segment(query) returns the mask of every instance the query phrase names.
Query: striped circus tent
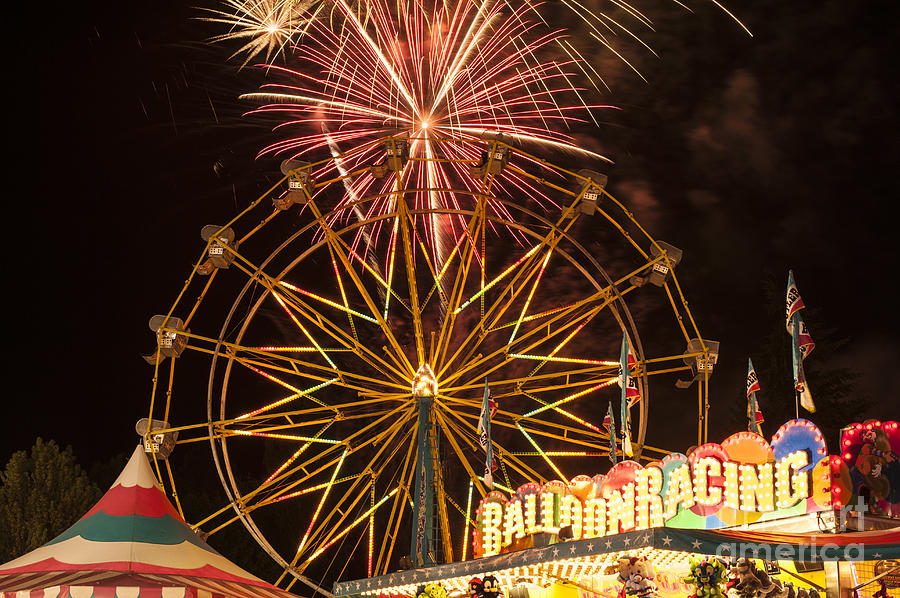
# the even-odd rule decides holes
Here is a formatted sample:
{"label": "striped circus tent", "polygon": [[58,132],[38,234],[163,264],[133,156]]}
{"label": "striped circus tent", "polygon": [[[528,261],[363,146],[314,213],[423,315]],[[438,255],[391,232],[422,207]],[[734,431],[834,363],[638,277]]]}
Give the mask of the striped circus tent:
{"label": "striped circus tent", "polygon": [[293,594],[277,588],[245,571],[218,553],[197,536],[175,510],[157,484],[147,458],[140,444],[111,488],[94,507],[72,526],[50,542],[14,560],[0,566],[0,590],[6,598],[295,598]]}

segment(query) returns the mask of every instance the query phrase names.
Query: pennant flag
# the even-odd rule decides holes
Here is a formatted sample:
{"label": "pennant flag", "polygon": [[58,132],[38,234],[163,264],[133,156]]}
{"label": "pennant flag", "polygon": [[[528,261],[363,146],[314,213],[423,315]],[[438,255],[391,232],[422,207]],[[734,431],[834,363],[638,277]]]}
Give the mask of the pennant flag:
{"label": "pennant flag", "polygon": [[792,317],[796,312],[806,307],[800,295],[799,291],[795,282],[792,270],[789,272],[786,303],[786,326],[788,333],[792,333]]}
{"label": "pennant flag", "polygon": [[[627,345],[627,358],[621,360],[618,375],[617,384],[621,387],[625,387],[625,395],[627,402],[629,408],[641,400],[640,390],[636,378],[632,377],[631,373],[635,368],[637,361],[633,348],[628,341],[627,334],[623,338],[623,345]],[[623,366],[627,363],[627,369]]]}
{"label": "pennant flag", "polygon": [[803,360],[805,360],[811,353],[815,347],[815,344],[801,315],[797,313],[797,317],[799,325],[799,331],[797,344],[799,345],[799,349]]}
{"label": "pennant flag", "polygon": [[613,464],[617,464],[617,450],[615,424],[612,403],[611,401],[608,405],[608,411],[603,421],[603,426],[607,431],[609,435],[610,446],[608,455],[610,460]]}
{"label": "pennant flag", "polygon": [[748,405],[747,406],[747,414],[749,421],[748,430],[762,436],[760,424],[764,422],[762,413],[759,409],[757,399],[755,393],[760,390],[758,378],[752,363],[752,360],[748,359],[747,394]]}
{"label": "pennant flag", "polygon": [[800,403],[808,412],[815,412],[815,407],[805,376],[803,365],[803,361],[814,349],[815,345],[803,320],[798,311],[805,307],[793,277],[793,272],[789,270],[786,304],[786,328],[792,338],[792,361],[795,390],[800,394]]}
{"label": "pennant flag", "polygon": [[[622,445],[623,457],[632,457],[634,453],[631,443],[630,432],[631,434],[630,425],[629,409],[632,404],[629,399],[629,389],[635,381],[630,375],[630,365],[628,359],[630,351],[630,344],[626,332],[623,337],[620,359],[619,382],[621,389],[621,403],[620,422],[622,438]],[[638,392],[637,398],[641,398]],[[636,385],[633,390],[637,391]]]}
{"label": "pennant flag", "polygon": [[493,489],[492,471],[497,468],[494,462],[490,432],[490,419],[496,411],[496,404],[491,399],[490,391],[487,379],[485,379],[485,383],[482,407],[477,431],[479,435],[479,441],[486,454],[484,480],[489,489]]}

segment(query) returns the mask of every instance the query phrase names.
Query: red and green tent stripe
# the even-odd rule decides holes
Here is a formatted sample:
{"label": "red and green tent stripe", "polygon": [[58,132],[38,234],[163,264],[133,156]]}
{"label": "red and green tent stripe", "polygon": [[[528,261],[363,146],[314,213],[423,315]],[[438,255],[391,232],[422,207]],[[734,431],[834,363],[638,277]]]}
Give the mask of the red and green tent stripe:
{"label": "red and green tent stripe", "polygon": [[205,543],[178,514],[157,484],[146,456],[139,444],[115,483],[94,507],[66,531],[36,550],[0,566],[0,590],[5,598],[230,598],[294,598],[292,594],[275,587],[238,567]]}

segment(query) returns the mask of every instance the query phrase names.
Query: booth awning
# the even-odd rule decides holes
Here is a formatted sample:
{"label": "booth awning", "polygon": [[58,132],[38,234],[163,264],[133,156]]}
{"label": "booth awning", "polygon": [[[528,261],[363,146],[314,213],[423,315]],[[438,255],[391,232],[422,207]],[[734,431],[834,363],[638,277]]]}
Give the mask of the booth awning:
{"label": "booth awning", "polygon": [[761,558],[768,560],[815,561],[866,561],[900,558],[900,528],[862,532],[840,533],[780,533],[737,530],[699,530],[661,527],[642,531],[635,531],[595,538],[561,542],[538,548],[531,548],[473,560],[393,573],[373,578],[335,584],[335,596],[362,594],[387,593],[433,581],[440,581],[453,587],[465,587],[469,578],[489,574],[530,575],[547,574],[552,577],[555,569],[565,576],[595,569],[599,571],[612,561],[612,556],[623,553],[656,550],[677,554],[693,553],[735,557]]}
{"label": "booth awning", "polygon": [[58,596],[65,598],[168,598],[222,596],[241,598],[295,598],[292,594],[275,587],[240,568],[210,547],[184,521],[159,488],[140,444],[111,488],[91,510],[67,530],[46,544],[14,560],[0,566],[0,589],[6,598],[18,597],[43,598]]}

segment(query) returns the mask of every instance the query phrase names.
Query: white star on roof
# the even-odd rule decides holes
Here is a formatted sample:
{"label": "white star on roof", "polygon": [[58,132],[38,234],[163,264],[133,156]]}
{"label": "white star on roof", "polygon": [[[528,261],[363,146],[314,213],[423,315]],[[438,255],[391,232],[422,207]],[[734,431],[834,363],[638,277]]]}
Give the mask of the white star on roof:
{"label": "white star on roof", "polygon": [[882,554],[880,553],[875,553],[871,556],[875,559],[880,559],[882,558]]}
{"label": "white star on roof", "polygon": [[558,556],[559,551],[558,548],[554,548],[553,550],[553,554],[554,556]]}
{"label": "white star on roof", "polygon": [[664,545],[668,546],[669,545],[670,545],[672,540],[669,536],[665,536],[663,539]]}
{"label": "white star on roof", "polygon": [[570,553],[573,554],[575,553],[576,547],[573,543],[570,547]]}
{"label": "white star on roof", "polygon": [[695,539],[691,544],[692,544],[692,547],[699,550],[701,546],[701,542],[700,541]]}
{"label": "white star on roof", "polygon": [[630,537],[626,537],[624,540],[624,544],[625,546],[629,546],[631,542],[631,538]]}
{"label": "white star on roof", "polygon": [[594,544],[592,543],[590,543],[586,546],[588,547],[588,551],[593,551],[594,547]]}
{"label": "white star on roof", "polygon": [[606,540],[605,545],[607,549],[611,549],[612,544],[611,540]]}

